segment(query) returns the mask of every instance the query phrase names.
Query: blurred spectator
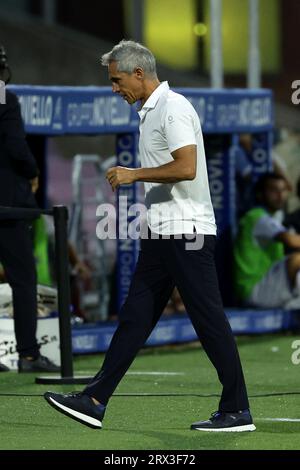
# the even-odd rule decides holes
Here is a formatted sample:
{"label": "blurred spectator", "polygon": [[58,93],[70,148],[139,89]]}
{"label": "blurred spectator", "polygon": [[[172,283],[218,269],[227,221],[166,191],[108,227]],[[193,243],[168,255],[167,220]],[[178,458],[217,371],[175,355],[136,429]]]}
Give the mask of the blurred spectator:
{"label": "blurred spectator", "polygon": [[[265,173],[256,184],[256,194],[258,206],[250,210],[241,218],[234,248],[235,272],[235,282],[236,292],[240,300],[246,305],[267,308],[300,308],[300,235],[288,232],[287,228],[274,217],[277,211],[283,208],[287,199],[288,191],[285,179],[280,175],[273,173]],[[285,257],[285,246],[297,252]]]}
{"label": "blurred spectator", "polygon": [[[110,289],[110,298],[108,310],[108,321],[118,321],[117,308],[117,263],[115,263],[111,276]],[[182,313],[186,312],[186,310],[180,295],[178,289],[175,287],[167,304],[162,314],[168,316],[178,313]]]}
{"label": "blurred spectator", "polygon": [[167,316],[179,313],[183,313],[187,311],[186,310],[182,300],[179,292],[177,288],[175,287],[167,304],[162,314]]}
{"label": "blurred spectator", "polygon": [[[284,222],[284,224],[289,230],[294,232],[300,234],[300,208],[298,208],[298,209],[286,215]],[[296,185],[296,193],[300,203],[300,178],[299,178]]]}
{"label": "blurred spectator", "polygon": [[[236,195],[237,215],[240,217],[254,206],[255,202],[254,188],[255,184],[253,176],[252,153],[253,155],[253,136],[247,132],[239,135],[239,144],[233,148],[235,165],[236,187]],[[271,157],[274,173],[280,176],[285,180],[287,189],[290,191],[292,190],[292,185],[289,177],[288,177],[286,165],[282,157],[273,148],[271,151]]]}
{"label": "blurred spectator", "polygon": [[[54,285],[56,280],[55,277],[56,274],[54,266],[54,231],[53,218],[46,216],[42,216],[33,221],[33,231],[34,253],[37,271],[37,279],[38,283],[50,286]],[[71,301],[73,308],[73,315],[85,319],[85,312],[81,309],[80,294],[80,290],[78,285],[78,281],[87,282],[91,279],[91,269],[80,258],[73,244],[69,240],[68,245],[68,252],[70,267],[71,293]]]}
{"label": "blurred spectator", "polygon": [[[56,278],[54,252],[54,236],[53,221],[51,217],[41,216],[32,222],[32,232],[34,256],[36,262],[37,280],[38,284],[54,287],[56,282]],[[74,317],[79,317],[86,320],[86,313],[81,309],[80,289],[78,283],[79,279],[82,282],[89,282],[91,278],[91,270],[79,257],[75,248],[69,241],[68,243],[68,252],[70,267],[70,279],[72,311]],[[6,282],[5,272],[0,262],[0,282]]]}
{"label": "blurred spectator", "polygon": [[280,176],[285,180],[287,189],[288,191],[292,191],[293,187],[290,179],[287,173],[287,168],[286,164],[281,156],[274,150],[272,150],[272,159],[273,169],[274,173]]}
{"label": "blurred spectator", "polygon": [[238,218],[253,206],[253,190],[252,177],[253,169],[251,161],[252,143],[252,138],[251,134],[241,134],[239,138],[239,145],[233,147],[234,154],[235,170],[236,194],[236,205]]}

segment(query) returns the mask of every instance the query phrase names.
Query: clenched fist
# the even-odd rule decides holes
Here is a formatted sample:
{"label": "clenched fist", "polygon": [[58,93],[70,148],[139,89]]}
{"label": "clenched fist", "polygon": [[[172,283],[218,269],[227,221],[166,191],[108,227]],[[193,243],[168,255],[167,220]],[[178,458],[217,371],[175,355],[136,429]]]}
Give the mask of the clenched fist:
{"label": "clenched fist", "polygon": [[121,185],[126,184],[131,184],[136,181],[136,170],[134,169],[118,166],[117,167],[113,167],[108,170],[106,176],[106,178],[109,182],[111,186],[113,191],[115,191],[115,189]]}

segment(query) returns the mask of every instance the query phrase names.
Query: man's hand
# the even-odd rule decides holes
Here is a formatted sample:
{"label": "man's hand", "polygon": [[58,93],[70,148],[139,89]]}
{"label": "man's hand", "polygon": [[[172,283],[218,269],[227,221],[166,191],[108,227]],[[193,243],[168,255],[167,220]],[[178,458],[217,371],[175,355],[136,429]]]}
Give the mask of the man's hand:
{"label": "man's hand", "polygon": [[118,166],[117,167],[113,167],[108,170],[106,176],[106,178],[109,182],[111,186],[113,191],[115,191],[115,189],[121,185],[126,184],[131,184],[136,181],[136,170],[134,169]]}
{"label": "man's hand", "polygon": [[79,277],[84,281],[90,280],[92,276],[92,274],[91,270],[88,265],[84,262],[79,260],[75,265],[74,268]]}
{"label": "man's hand", "polygon": [[36,177],[31,180],[30,181],[31,185],[31,189],[34,194],[35,194],[38,189],[39,185],[39,179],[40,178]]}

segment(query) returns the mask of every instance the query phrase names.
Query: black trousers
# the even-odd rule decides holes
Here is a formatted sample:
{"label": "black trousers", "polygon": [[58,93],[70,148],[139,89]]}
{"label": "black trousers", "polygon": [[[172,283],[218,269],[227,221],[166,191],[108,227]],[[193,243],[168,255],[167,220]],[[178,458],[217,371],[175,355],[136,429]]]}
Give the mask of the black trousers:
{"label": "black trousers", "polygon": [[222,394],[219,406],[220,411],[238,411],[249,407],[245,383],[239,356],[231,328],[223,310],[222,301],[220,296],[214,260],[214,252],[216,237],[212,235],[205,235],[203,247],[195,250],[186,250],[187,239],[149,239],[141,241],[141,250],[127,299],[120,312],[120,322],[111,342],[101,369],[83,392],[94,397],[105,406],[113,392],[131,364],[139,350],[144,344],[157,322],[176,284],[180,293],[195,330],[207,355],[217,371],[219,379],[223,386]]}
{"label": "black trousers", "polygon": [[37,317],[37,286],[35,262],[33,252],[33,245],[30,232],[29,224],[24,221],[0,221],[0,260],[4,268],[7,280],[12,289],[14,314],[14,323],[17,348],[20,357],[32,356],[35,357],[39,355],[39,347],[36,339]]}

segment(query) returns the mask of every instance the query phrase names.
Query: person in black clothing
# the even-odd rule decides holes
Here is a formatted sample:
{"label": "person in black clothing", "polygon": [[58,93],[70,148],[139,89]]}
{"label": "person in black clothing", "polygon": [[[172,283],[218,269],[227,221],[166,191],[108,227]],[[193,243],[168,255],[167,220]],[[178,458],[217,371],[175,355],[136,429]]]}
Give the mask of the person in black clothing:
{"label": "person in black clothing", "polygon": [[[37,302],[36,269],[29,223],[24,220],[17,220],[6,214],[0,216],[0,260],[3,266],[7,280],[12,289],[13,297],[15,334],[19,356],[18,367],[19,372],[27,372],[40,371],[57,372],[61,369],[40,353],[36,337],[37,317]],[[0,206],[30,208],[37,207],[34,195],[38,187],[38,169],[34,158],[27,144],[19,105],[17,97],[10,91],[6,90],[5,104],[0,104]],[[0,46],[0,79],[7,83],[10,77],[10,73],[4,48]],[[0,372],[9,369],[0,363]]]}

